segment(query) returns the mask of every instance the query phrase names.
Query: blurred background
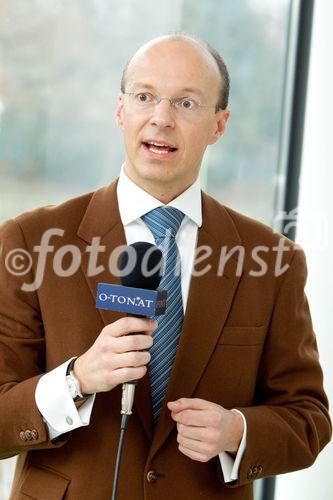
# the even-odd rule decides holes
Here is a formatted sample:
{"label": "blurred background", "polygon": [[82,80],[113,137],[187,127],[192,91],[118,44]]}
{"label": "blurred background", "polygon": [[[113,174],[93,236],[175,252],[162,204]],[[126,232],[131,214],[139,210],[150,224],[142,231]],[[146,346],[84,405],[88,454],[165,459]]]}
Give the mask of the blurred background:
{"label": "blurred background", "polygon": [[[329,136],[333,86],[331,60],[333,41],[329,24],[333,17],[332,2],[327,0],[189,0],[45,0],[0,0],[0,222],[37,206],[56,203],[111,182],[118,174],[124,158],[122,138],[114,119],[122,69],[133,52],[148,39],[174,31],[183,30],[207,41],[222,54],[231,75],[230,119],[227,132],[219,142],[207,150],[202,171],[202,187],[223,203],[256,218],[296,239],[304,248],[308,257],[309,279],[307,288],[325,376],[325,385],[329,397],[333,396],[333,382],[331,362],[330,311],[332,293],[328,284],[333,276],[330,251],[333,206],[330,190],[332,183],[332,153],[329,147]],[[333,481],[330,473],[333,456],[332,445],[328,445],[311,469],[278,477],[276,481],[256,481],[256,498],[264,500],[275,500],[328,500],[333,498]],[[15,458],[0,462],[0,500],[7,500],[15,462]]]}
{"label": "blurred background", "polygon": [[114,116],[122,68],[129,57],[145,40],[175,30],[185,30],[206,40],[219,50],[227,62],[232,77],[231,110],[232,116],[228,132],[215,148],[209,148],[206,159],[206,188],[215,196],[268,222],[272,221],[275,189],[278,177],[279,140],[287,46],[290,0],[206,0],[202,3],[195,0],[142,1],[128,0],[0,0],[0,46],[1,68],[0,91],[0,143],[1,219],[42,204],[50,204],[110,182],[118,173],[124,157],[121,136],[115,124]]}

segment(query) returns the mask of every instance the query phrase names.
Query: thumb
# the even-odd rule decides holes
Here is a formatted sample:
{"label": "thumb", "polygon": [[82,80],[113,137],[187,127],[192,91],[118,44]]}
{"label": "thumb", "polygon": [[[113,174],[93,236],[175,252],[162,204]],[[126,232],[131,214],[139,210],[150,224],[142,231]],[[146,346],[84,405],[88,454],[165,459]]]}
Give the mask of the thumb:
{"label": "thumb", "polygon": [[182,409],[182,406],[180,400],[175,400],[177,401],[168,402],[167,405],[170,411],[176,412]]}

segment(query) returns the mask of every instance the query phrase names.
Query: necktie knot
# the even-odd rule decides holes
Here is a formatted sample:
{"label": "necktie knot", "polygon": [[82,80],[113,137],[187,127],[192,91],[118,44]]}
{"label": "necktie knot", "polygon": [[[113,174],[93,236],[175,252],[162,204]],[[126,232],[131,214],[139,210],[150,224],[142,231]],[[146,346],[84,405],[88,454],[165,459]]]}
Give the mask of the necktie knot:
{"label": "necktie knot", "polygon": [[142,216],[142,219],[147,225],[152,232],[156,241],[159,239],[164,238],[168,235],[171,237],[175,237],[178,231],[182,221],[185,215],[179,210],[173,207],[159,207],[152,210],[146,214]]}

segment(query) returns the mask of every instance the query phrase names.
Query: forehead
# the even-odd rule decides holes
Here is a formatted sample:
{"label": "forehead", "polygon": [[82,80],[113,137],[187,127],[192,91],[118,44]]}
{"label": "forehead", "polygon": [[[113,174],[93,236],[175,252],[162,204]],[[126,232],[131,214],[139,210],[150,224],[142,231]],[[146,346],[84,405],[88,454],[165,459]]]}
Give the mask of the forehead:
{"label": "forehead", "polygon": [[220,77],[217,65],[210,53],[203,48],[187,42],[179,41],[165,41],[149,46],[143,46],[133,57],[128,67],[126,79],[127,87],[132,87],[139,84],[143,84],[148,85],[160,91],[173,93],[185,89],[194,89],[193,93],[204,94],[218,92]]}

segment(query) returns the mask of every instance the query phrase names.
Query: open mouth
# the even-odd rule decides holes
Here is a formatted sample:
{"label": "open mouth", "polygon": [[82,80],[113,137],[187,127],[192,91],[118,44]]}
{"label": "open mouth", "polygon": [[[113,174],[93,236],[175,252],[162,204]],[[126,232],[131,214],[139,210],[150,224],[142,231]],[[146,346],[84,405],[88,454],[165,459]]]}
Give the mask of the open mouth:
{"label": "open mouth", "polygon": [[144,146],[146,150],[153,154],[163,156],[169,155],[176,152],[177,148],[172,146],[165,143],[153,142],[143,142],[143,146]]}

